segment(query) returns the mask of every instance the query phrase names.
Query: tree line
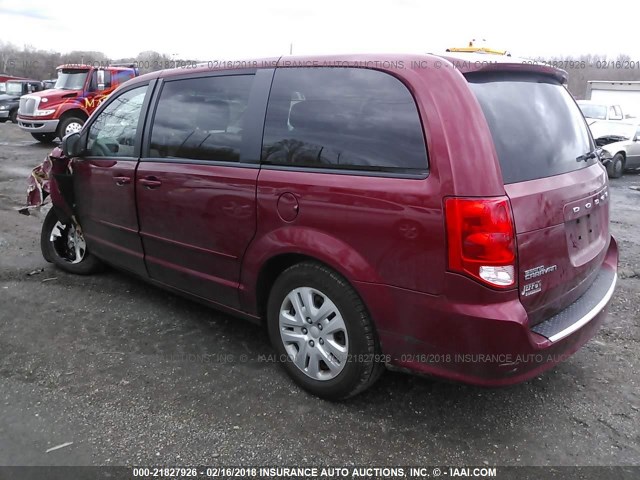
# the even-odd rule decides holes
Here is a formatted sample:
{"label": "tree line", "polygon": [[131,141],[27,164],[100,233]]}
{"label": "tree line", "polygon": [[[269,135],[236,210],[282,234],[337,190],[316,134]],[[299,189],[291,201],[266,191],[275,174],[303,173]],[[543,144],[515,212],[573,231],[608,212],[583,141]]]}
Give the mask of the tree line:
{"label": "tree line", "polygon": [[[42,80],[56,78],[56,67],[64,63],[104,65],[111,63],[136,63],[141,74],[156,70],[184,65],[192,65],[200,60],[194,59],[181,59],[155,51],[143,51],[132,57],[113,59],[98,51],[74,51],[67,53],[62,53],[38,49],[28,46],[20,48],[10,43],[0,41],[0,73]],[[588,80],[622,81],[640,81],[640,59],[634,59],[627,55],[620,55],[613,57],[589,54],[580,56],[536,57],[530,60],[547,63],[568,71],[568,89],[576,98],[581,99],[585,97]]]}
{"label": "tree line", "polygon": [[62,53],[38,49],[28,46],[20,48],[10,43],[0,41],[0,73],[16,76],[41,80],[50,79],[55,79],[57,75],[56,67],[63,64],[92,64],[98,66],[103,66],[114,63],[135,63],[139,68],[141,74],[164,68],[169,68],[174,65],[178,66],[187,64],[191,65],[196,61],[191,59],[178,59],[169,55],[153,51],[143,51],[134,57],[110,58],[101,51],[72,51],[68,53]]}
{"label": "tree line", "polygon": [[568,74],[568,90],[578,99],[584,99],[586,94],[588,80],[613,81],[640,81],[640,58],[634,59],[627,55],[622,54],[615,57],[587,54],[588,55],[555,57],[547,58],[539,57],[532,59],[539,62],[543,62],[564,69]]}

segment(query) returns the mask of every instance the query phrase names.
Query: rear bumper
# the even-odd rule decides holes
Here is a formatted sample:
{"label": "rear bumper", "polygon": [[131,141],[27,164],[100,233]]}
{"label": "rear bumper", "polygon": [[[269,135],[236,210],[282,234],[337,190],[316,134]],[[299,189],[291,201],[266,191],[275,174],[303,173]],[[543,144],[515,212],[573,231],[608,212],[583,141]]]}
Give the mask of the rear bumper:
{"label": "rear bumper", "polygon": [[594,281],[587,291],[567,308],[543,322],[535,325],[530,330],[547,338],[552,342],[557,342],[583,327],[599,314],[608,304],[613,294],[617,279],[616,271],[604,267],[598,274]]}
{"label": "rear bumper", "polygon": [[565,360],[594,336],[606,317],[606,310],[615,288],[618,254],[616,242],[613,237],[597,280],[578,300],[557,315],[531,328],[528,323],[527,315],[515,291],[510,295],[504,292],[504,301],[490,305],[453,302],[443,296],[433,296],[406,290],[369,284],[357,284],[358,288],[376,323],[383,351],[391,366],[405,370],[483,386],[501,386],[525,381]]}
{"label": "rear bumper", "polygon": [[59,123],[59,119],[49,120],[42,120],[35,118],[32,119],[18,116],[18,124],[21,129],[34,133],[55,133],[57,129]]}

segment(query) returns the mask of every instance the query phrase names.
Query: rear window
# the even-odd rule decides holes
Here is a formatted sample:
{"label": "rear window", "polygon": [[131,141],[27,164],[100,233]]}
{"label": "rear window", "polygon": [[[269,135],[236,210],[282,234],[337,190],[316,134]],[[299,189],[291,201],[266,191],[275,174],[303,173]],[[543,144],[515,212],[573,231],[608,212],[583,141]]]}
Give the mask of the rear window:
{"label": "rear window", "polygon": [[423,174],[427,172],[427,156],[421,122],[414,99],[403,83],[394,77],[383,72],[359,68],[283,68],[276,71],[268,105],[264,134],[262,163],[288,166],[382,172]]}
{"label": "rear window", "polygon": [[592,104],[588,104],[580,103],[579,106],[582,111],[584,116],[587,118],[597,119],[602,120],[606,120],[607,112],[607,107],[604,105]]}
{"label": "rear window", "polygon": [[123,83],[130,79],[135,77],[135,75],[134,71],[130,70],[124,70],[120,71],[113,71],[112,74],[112,81],[114,85],[118,85]]}
{"label": "rear window", "polygon": [[161,158],[178,158],[224,162],[239,162],[243,132],[244,116],[248,103],[254,75],[231,75],[166,81],[162,89],[152,128],[150,147],[150,157]]}
{"label": "rear window", "polygon": [[490,128],[501,167],[504,183],[508,184],[553,176],[578,170],[594,164],[596,160],[577,161],[577,158],[593,150],[586,124],[580,110],[567,90],[558,82],[545,76],[505,74],[469,74],[467,79],[480,104]]}

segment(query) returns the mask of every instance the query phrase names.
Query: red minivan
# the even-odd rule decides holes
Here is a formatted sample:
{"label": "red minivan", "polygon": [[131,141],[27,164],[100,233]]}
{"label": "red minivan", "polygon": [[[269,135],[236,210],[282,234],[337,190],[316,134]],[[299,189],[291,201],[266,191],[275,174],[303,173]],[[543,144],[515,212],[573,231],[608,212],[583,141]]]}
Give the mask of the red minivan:
{"label": "red minivan", "polygon": [[286,371],[303,388],[328,399],[344,399],[368,388],[387,366],[479,385],[498,386],[527,380],[566,358],[596,334],[616,284],[617,246],[609,231],[609,184],[582,113],[564,86],[565,71],[502,57],[450,54],[306,57],[256,60],[151,73],[125,83],[96,110],[80,132],[64,137],[61,156],[54,158],[51,192],[54,205],[44,223],[41,243],[45,258],[68,271],[87,275],[107,263],[158,285],[251,320],[264,321]]}

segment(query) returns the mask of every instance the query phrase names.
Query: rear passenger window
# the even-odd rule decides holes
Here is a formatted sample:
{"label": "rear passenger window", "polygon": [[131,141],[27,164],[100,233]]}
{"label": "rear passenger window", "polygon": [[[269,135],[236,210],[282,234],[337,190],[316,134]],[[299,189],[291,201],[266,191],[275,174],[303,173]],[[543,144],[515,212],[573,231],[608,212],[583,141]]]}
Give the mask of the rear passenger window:
{"label": "rear passenger window", "polygon": [[243,128],[243,117],[247,107],[253,75],[239,75],[168,81],[163,86],[153,122],[149,156],[157,158],[178,158],[227,162],[239,162]]}
{"label": "rear passenger window", "polygon": [[427,157],[422,127],[414,99],[402,82],[390,75],[379,71],[357,68],[324,69],[320,68],[283,68],[276,71],[268,105],[263,143],[262,162],[269,164],[337,169],[418,173],[427,172]]}

